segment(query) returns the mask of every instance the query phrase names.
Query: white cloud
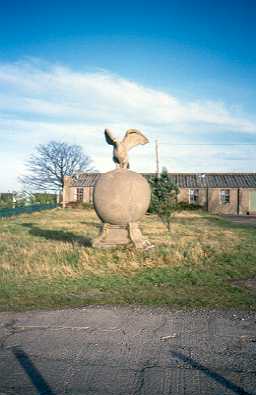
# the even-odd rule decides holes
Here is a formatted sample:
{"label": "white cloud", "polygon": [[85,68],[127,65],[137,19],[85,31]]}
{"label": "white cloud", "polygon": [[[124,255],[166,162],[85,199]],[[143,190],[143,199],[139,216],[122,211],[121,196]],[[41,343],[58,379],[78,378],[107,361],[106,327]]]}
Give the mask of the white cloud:
{"label": "white cloud", "polygon": [[[196,133],[209,132],[209,137],[216,132],[225,134],[226,131],[242,134],[256,135],[256,121],[230,110],[222,101],[201,101],[185,102],[171,95],[161,91],[149,88],[104,71],[93,73],[86,73],[78,72],[62,66],[46,64],[38,61],[34,62],[29,61],[12,64],[0,64],[0,132],[2,144],[11,153],[20,152],[25,158],[38,143],[44,143],[52,139],[61,139],[83,145],[86,152],[92,156],[97,166],[101,171],[112,167],[110,156],[110,147],[104,144],[103,131],[105,127],[112,128],[114,133],[120,136],[130,127],[142,129],[151,140],[157,138],[164,141],[170,141],[170,145],[165,147],[163,156],[166,161],[165,165],[173,164],[167,152],[172,151],[171,143],[182,139],[182,134],[190,135],[190,142],[196,138]],[[131,160],[136,170],[152,171],[154,163],[153,150],[152,145],[136,151],[136,158],[131,154]],[[214,161],[214,154],[210,149],[204,150],[209,163],[211,154]],[[193,171],[197,161],[191,157],[189,170]],[[197,152],[205,163],[205,155],[202,155],[202,149],[198,147]],[[205,165],[205,172],[209,165],[213,166],[216,162]],[[181,166],[178,155],[176,166]],[[3,169],[3,161],[0,157],[0,165]]]}
{"label": "white cloud", "polygon": [[0,96],[0,109],[29,113],[62,119],[69,119],[87,122],[99,122],[99,120],[106,122],[133,122],[148,125],[166,125],[185,124],[190,125],[195,123],[214,124],[240,131],[256,133],[256,123],[233,114],[226,108],[223,102],[182,102],[175,97],[160,91],[148,88],[106,72],[90,73],[79,73],[63,67],[55,66],[40,68],[38,64],[19,63],[12,65],[0,65],[0,84],[5,87],[6,92]]}

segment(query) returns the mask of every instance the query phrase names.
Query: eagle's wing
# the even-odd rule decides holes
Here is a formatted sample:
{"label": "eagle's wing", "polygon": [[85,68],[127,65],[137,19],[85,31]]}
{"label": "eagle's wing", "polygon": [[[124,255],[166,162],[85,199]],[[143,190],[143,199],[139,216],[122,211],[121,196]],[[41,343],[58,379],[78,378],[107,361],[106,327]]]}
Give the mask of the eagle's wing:
{"label": "eagle's wing", "polygon": [[114,145],[116,141],[116,140],[111,133],[109,129],[105,129],[104,133],[105,135],[106,142],[111,145]]}
{"label": "eagle's wing", "polygon": [[128,150],[132,148],[137,145],[141,144],[143,145],[148,143],[149,142],[147,138],[139,131],[135,129],[130,129],[126,132],[125,136],[122,141],[127,149]]}

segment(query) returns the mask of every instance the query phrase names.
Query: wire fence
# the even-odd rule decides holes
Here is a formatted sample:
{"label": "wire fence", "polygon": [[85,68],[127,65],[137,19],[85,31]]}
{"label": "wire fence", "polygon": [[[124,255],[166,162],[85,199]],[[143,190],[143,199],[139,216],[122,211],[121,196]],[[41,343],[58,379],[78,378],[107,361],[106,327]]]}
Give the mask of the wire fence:
{"label": "wire fence", "polygon": [[55,203],[53,204],[40,204],[22,207],[10,208],[6,208],[0,209],[0,218],[10,217],[19,215],[25,213],[31,213],[35,212],[49,209],[53,209],[59,206],[59,205]]}

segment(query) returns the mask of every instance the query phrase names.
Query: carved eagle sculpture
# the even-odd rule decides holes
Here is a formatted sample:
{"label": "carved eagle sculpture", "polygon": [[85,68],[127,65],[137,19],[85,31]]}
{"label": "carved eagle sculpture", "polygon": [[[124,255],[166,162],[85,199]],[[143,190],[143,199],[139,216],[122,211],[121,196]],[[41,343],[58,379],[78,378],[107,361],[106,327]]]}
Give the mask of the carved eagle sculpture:
{"label": "carved eagle sculpture", "polygon": [[122,141],[119,141],[115,138],[114,138],[109,129],[105,129],[105,138],[108,144],[113,145],[113,161],[116,163],[117,167],[124,168],[129,168],[128,151],[139,144],[143,145],[149,142],[147,138],[139,131],[135,129],[128,129]]}

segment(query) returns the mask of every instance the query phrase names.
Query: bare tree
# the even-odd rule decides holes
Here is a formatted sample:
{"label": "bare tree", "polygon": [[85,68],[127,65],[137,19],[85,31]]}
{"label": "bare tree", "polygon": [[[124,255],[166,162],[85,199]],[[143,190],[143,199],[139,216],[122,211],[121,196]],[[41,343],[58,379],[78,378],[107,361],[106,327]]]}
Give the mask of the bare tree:
{"label": "bare tree", "polygon": [[45,145],[41,144],[36,147],[36,152],[32,154],[26,164],[28,174],[21,177],[20,182],[25,185],[37,190],[62,190],[64,185],[64,176],[71,176],[81,172],[85,172],[95,171],[89,156],[84,153],[81,146],[77,145],[70,145],[64,142],[55,141],[51,141]]}

